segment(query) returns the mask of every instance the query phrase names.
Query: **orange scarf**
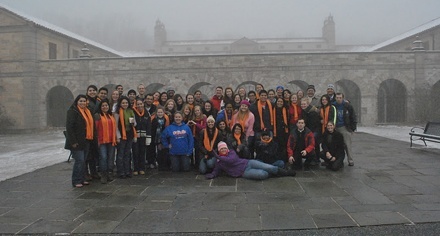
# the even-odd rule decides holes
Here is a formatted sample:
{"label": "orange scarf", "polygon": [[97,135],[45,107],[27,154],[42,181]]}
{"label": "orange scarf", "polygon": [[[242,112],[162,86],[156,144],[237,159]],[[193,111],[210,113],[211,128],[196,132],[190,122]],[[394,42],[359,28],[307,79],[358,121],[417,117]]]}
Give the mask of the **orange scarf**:
{"label": "orange scarf", "polygon": [[135,106],[134,108],[133,106],[133,109],[137,114],[139,117],[143,117],[145,113],[145,109],[140,113]]}
{"label": "orange scarf", "polygon": [[207,151],[210,152],[213,150],[215,141],[216,141],[218,134],[218,130],[217,128],[213,128],[215,129],[214,136],[212,140],[209,140],[208,132],[208,128],[205,128],[204,135],[204,146]]}
{"label": "orange scarf", "polygon": [[297,121],[299,117],[297,107],[298,109],[297,104],[291,104],[291,105],[293,108],[293,121]]}
{"label": "orange scarf", "polygon": [[191,111],[193,111],[194,107],[194,104],[188,104]]}
{"label": "orange scarf", "polygon": [[[116,122],[113,116],[106,114],[102,115],[101,113],[101,122],[103,130],[103,134],[102,143],[112,143],[112,146],[116,146]],[[111,129],[111,133],[110,131]]]}
{"label": "orange scarf", "polygon": [[[282,111],[283,121],[286,127],[285,128],[285,133],[288,133],[287,112],[285,107],[281,107]],[[278,112],[274,111],[274,137],[278,136],[277,135],[277,127],[276,125],[277,119],[276,115],[277,113]]]}
{"label": "orange scarf", "polygon": [[[123,140],[127,140],[126,130],[125,125],[124,113],[124,109],[122,108],[120,108],[119,111],[119,119],[121,126],[121,137],[122,135],[121,139]],[[136,134],[136,130],[134,126],[133,125],[133,130],[134,134]]]}
{"label": "orange scarf", "polygon": [[157,106],[159,105],[159,100],[154,100],[153,103],[156,107]]}
{"label": "orange scarf", "polygon": [[[168,115],[164,114],[163,118],[165,119],[165,125],[164,123],[165,127],[169,126],[170,122],[169,117]],[[151,116],[151,121],[155,119],[156,118],[156,114],[155,114]]]}
{"label": "orange scarf", "polygon": [[247,111],[246,114],[243,115],[242,112],[239,112],[237,115],[235,122],[231,122],[234,123],[240,123],[241,127],[242,125],[243,130],[247,130],[247,127],[245,127],[245,124],[248,120],[250,111]]}
{"label": "orange scarf", "polygon": [[325,131],[325,129],[327,125],[328,119],[330,108],[330,106],[325,106],[327,107],[322,107],[320,113],[321,117],[323,118],[322,129],[322,133],[326,132]]}
{"label": "orange scarf", "polygon": [[266,144],[268,144],[272,141],[272,137],[268,140],[267,141],[262,138],[264,137],[261,137],[261,141]]}
{"label": "orange scarf", "polygon": [[241,145],[241,134],[236,134],[234,131],[234,137],[236,140],[238,145]]}
{"label": "orange scarf", "polygon": [[195,137],[198,135],[196,134],[197,128],[197,124],[201,124],[199,125],[203,126],[203,118],[195,118],[195,120],[193,120],[197,123],[193,125],[192,125],[191,129],[192,128],[193,137]]}
{"label": "orange scarf", "polygon": [[87,108],[85,108],[83,109],[78,106],[77,107],[86,123],[86,139],[89,140],[93,140],[94,136],[93,135],[94,127],[94,123],[93,118],[89,109]]}
{"label": "orange scarf", "polygon": [[[224,112],[225,116],[225,120],[226,126],[230,126],[229,127],[233,124],[231,124],[231,120],[229,120],[228,115],[225,109]],[[231,117],[232,119],[232,114]]]}
{"label": "orange scarf", "polygon": [[[258,111],[260,118],[260,126],[261,130],[265,130],[265,126],[263,120],[263,114],[262,109],[263,105],[262,102],[258,102],[257,105]],[[267,105],[270,113],[270,120],[272,126],[274,123],[274,118],[272,106],[270,102],[266,102]]]}

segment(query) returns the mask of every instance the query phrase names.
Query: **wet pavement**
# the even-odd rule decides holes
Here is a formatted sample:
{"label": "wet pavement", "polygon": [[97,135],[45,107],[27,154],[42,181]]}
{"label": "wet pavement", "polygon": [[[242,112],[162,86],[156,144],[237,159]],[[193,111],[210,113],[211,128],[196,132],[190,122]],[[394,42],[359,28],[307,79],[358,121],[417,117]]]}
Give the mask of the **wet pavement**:
{"label": "wet pavement", "polygon": [[[321,168],[298,172],[297,177],[272,178],[261,182],[223,176],[213,180],[207,180],[193,171],[188,173],[159,172],[155,170],[147,170],[146,176],[136,176],[130,179],[117,179],[107,185],[96,181],[80,189],[72,188],[70,179],[73,163],[60,163],[0,182],[0,233],[23,234],[37,233],[64,234],[99,234],[157,233],[203,235],[214,233],[218,235],[289,235],[294,233],[301,235],[360,235],[421,234],[432,235],[440,229],[440,149],[409,148],[409,143],[387,139],[363,133],[355,133],[353,140],[355,167],[346,166],[337,173]],[[44,151],[60,148],[49,145]]]}

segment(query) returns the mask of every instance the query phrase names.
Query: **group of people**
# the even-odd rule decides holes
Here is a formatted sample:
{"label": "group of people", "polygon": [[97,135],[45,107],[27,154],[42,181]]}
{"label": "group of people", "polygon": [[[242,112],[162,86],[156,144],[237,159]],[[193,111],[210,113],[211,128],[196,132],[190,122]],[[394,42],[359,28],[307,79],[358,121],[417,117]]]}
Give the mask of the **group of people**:
{"label": "group of people", "polygon": [[264,179],[274,176],[294,176],[296,171],[322,165],[336,171],[342,167],[347,153],[349,167],[354,165],[351,147],[351,135],[356,129],[356,117],[352,106],[342,93],[336,93],[334,85],[329,83],[326,93],[318,98],[314,86],[309,84],[307,90],[294,93],[280,85],[274,89],[265,90],[263,84],[257,84],[254,91],[247,92],[242,86],[236,92],[230,87],[224,88],[217,86],[211,99],[204,101],[200,90],[184,96],[175,93],[173,89],[163,92],[146,93],[144,84],[140,84],[136,90],[132,89],[125,94],[122,85],[117,85],[110,95],[105,87],[98,89],[94,84],[88,87],[85,95],[78,95],[67,112],[65,148],[70,150],[75,161],[72,173],[72,185],[78,188],[88,185],[91,180],[95,178],[105,184],[116,176],[120,178],[130,178],[134,175],[144,175],[147,168],[156,168],[160,171],[190,171],[192,166],[207,178],[216,178],[222,171],[233,177],[242,177],[252,179]]}

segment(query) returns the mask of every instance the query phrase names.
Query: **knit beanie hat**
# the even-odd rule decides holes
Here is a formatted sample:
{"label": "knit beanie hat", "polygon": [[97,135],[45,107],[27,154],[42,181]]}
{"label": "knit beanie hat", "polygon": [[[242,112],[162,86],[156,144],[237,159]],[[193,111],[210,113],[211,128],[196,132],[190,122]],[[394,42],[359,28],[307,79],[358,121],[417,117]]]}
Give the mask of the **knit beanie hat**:
{"label": "knit beanie hat", "polygon": [[222,141],[218,143],[218,151],[219,151],[223,148],[228,148],[226,143]]}
{"label": "knit beanie hat", "polygon": [[250,106],[250,102],[246,100],[242,100],[240,103],[240,105],[244,105],[243,104],[248,106],[249,108]]}

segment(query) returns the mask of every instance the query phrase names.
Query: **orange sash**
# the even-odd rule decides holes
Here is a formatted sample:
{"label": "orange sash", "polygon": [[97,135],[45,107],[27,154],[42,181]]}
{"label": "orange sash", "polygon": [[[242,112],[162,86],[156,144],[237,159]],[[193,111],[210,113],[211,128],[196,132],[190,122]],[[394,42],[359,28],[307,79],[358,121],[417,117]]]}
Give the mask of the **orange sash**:
{"label": "orange sash", "polygon": [[[102,115],[101,116],[101,122],[103,130],[103,136],[102,143],[112,143],[112,146],[116,146],[116,122],[113,116],[106,114]],[[109,119],[106,118],[108,117]],[[111,133],[110,131],[111,129]]]}
{"label": "orange sash", "polygon": [[215,141],[217,138],[218,134],[218,130],[217,128],[213,128],[215,129],[214,136],[212,140],[209,140],[208,132],[208,128],[205,128],[204,135],[204,146],[207,151],[210,152],[213,150]]}
{"label": "orange sash", "polygon": [[[262,104],[263,103],[259,102],[257,104],[258,111],[260,118],[260,127],[262,131],[263,129],[264,131],[265,127],[263,120],[262,105]],[[272,106],[270,102],[266,102],[267,105],[270,113],[271,126],[272,125],[274,124],[274,119]]]}
{"label": "orange sash", "polygon": [[[288,129],[287,116],[287,112],[285,107],[280,108],[282,109],[282,113],[284,124],[286,125],[285,130],[286,133],[288,133]],[[275,110],[274,112],[274,137],[278,136],[277,135],[277,128],[276,124],[277,120],[276,114],[277,114]]]}
{"label": "orange sash", "polygon": [[77,107],[85,121],[86,121],[86,139],[89,140],[93,140],[94,123],[93,118],[89,109],[87,108],[85,108],[83,109],[78,106]]}
{"label": "orange sash", "polygon": [[236,140],[238,145],[241,145],[241,134],[236,134],[234,131],[234,137]]}
{"label": "orange sash", "polygon": [[[121,126],[121,137],[122,135],[121,139],[123,140],[127,140],[126,130],[125,125],[124,113],[124,109],[122,108],[120,108],[119,111],[119,119]],[[133,125],[133,130],[134,134],[136,134],[136,130],[134,126]]]}

